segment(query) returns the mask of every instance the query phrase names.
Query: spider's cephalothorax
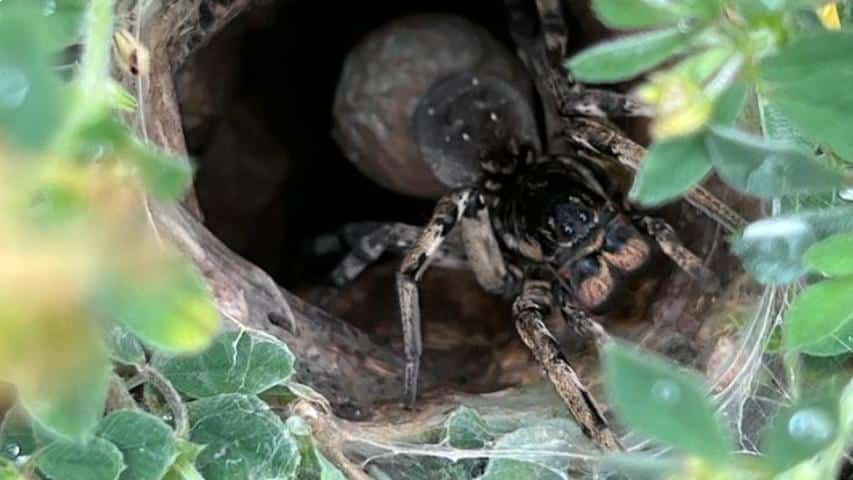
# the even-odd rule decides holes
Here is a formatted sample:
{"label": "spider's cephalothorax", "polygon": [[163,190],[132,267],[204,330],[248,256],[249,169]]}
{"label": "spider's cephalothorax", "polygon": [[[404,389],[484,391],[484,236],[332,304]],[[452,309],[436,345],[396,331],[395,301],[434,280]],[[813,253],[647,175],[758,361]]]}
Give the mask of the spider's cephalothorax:
{"label": "spider's cephalothorax", "polygon": [[[570,325],[594,338],[599,346],[608,335],[590,315],[606,313],[632,296],[626,294],[633,279],[641,279],[659,251],[706,287],[714,289],[717,281],[697,256],[682,246],[671,227],[661,220],[632,211],[603,166],[619,163],[625,152],[635,148],[604,120],[594,121],[584,115],[630,115],[638,110],[632,99],[612,92],[586,90],[559,71],[558,63],[564,56],[566,34],[560,0],[506,0],[510,29],[539,94],[538,109],[512,84],[484,73],[453,72],[440,79],[420,99],[410,126],[424,162],[450,191],[438,201],[430,222],[420,231],[401,224],[384,224],[363,236],[333,274],[333,282],[342,286],[388,249],[403,248],[406,252],[397,275],[397,289],[405,348],[404,402],[411,407],[415,402],[421,351],[420,305],[417,283],[431,262],[451,257],[452,262],[465,261],[485,290],[514,297],[513,312],[517,330],[583,430],[595,442],[607,450],[621,447],[597,406],[565,358],[543,320],[558,309]],[[464,253],[450,252],[443,243],[453,228],[461,225]],[[726,211],[719,201],[712,199],[722,218],[738,222],[738,215]],[[542,113],[544,122],[537,122],[535,112]]]}
{"label": "spider's cephalothorax", "polygon": [[595,165],[584,165],[583,160],[566,157],[546,158],[539,163],[522,167],[512,183],[503,187],[496,199],[495,215],[492,221],[497,235],[505,249],[513,252],[527,261],[545,265],[562,291],[566,292],[579,307],[595,314],[606,313],[628,296],[622,294],[629,281],[643,272],[650,262],[654,249],[647,236],[641,234],[631,222],[631,217],[612,200],[593,174]]}
{"label": "spider's cephalothorax", "polygon": [[[454,187],[471,190],[471,202],[461,214],[476,217],[478,208],[486,208],[505,263],[513,264],[517,276],[522,276],[526,265],[532,263],[553,274],[552,279],[580,307],[592,313],[604,313],[624,296],[620,294],[630,279],[643,271],[653,252],[652,243],[631,224],[631,218],[614,199],[618,194],[598,165],[579,156],[541,154],[535,131],[532,111],[511,86],[498,78],[462,73],[441,81],[427,93],[415,114],[415,131],[425,159],[432,164],[439,179]],[[503,288],[517,287],[520,282],[503,282]]]}

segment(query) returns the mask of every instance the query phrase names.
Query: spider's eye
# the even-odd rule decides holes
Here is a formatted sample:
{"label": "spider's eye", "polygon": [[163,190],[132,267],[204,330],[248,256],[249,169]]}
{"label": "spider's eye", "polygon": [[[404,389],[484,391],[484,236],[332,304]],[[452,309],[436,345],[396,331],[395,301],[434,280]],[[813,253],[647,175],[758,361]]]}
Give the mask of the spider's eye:
{"label": "spider's eye", "polygon": [[562,225],[562,231],[564,235],[570,236],[574,235],[575,231],[574,227],[570,224],[566,223]]}
{"label": "spider's eye", "polygon": [[578,217],[581,222],[585,223],[589,220],[589,216],[585,211],[581,211],[580,213],[579,211]]}

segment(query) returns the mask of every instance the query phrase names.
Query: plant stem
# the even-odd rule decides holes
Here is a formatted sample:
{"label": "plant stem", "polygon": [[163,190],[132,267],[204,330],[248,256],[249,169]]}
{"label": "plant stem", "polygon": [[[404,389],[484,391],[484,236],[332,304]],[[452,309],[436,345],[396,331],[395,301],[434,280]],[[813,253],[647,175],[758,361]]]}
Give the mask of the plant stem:
{"label": "plant stem", "polygon": [[114,23],[114,0],[90,0],[87,14],[84,21],[83,53],[78,81],[83,91],[91,95],[97,95],[102,92],[101,88],[110,76],[110,62],[112,39]]}
{"label": "plant stem", "polygon": [[178,438],[186,438],[189,431],[189,422],[187,410],[179,394],[175,389],[169,380],[164,377],[159,371],[149,366],[142,367],[141,372],[146,378],[163,396],[172,413],[175,429],[175,433]]}

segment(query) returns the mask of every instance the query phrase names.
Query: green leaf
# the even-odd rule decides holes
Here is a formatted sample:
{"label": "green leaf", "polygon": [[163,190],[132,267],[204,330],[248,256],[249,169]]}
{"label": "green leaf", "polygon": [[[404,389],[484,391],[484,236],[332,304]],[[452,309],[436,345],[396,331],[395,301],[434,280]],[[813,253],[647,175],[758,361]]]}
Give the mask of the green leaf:
{"label": "green leaf", "polygon": [[218,335],[207,350],[197,355],[171,357],[160,355],[155,357],[153,365],[163,373],[182,394],[195,398],[208,397],[224,393],[239,393],[258,394],[286,380],[293,372],[294,356],[284,344],[273,337],[263,334],[241,330],[224,332]]}
{"label": "green leaf", "polygon": [[39,395],[29,394],[21,399],[31,415],[50,431],[62,436],[80,439],[89,434],[102,416],[105,405],[111,369],[106,360],[102,352],[93,353],[92,363],[84,370],[76,373],[71,377],[65,378],[65,383],[50,386],[50,391],[43,392]]}
{"label": "green leaf", "polygon": [[197,470],[195,466],[196,459],[205,447],[185,440],[177,439],[175,443],[178,452],[178,456],[162,480],[205,480]]}
{"label": "green leaf", "polygon": [[120,475],[120,480],[160,480],[176,458],[178,453],[175,447],[171,428],[158,418],[139,410],[120,410],[111,413],[100,422],[96,432],[98,436],[113,443],[121,451],[126,468]]}
{"label": "green leaf", "polygon": [[633,348],[618,344],[611,344],[606,347],[603,355],[604,381],[612,406],[619,416],[636,432],[653,437],[683,452],[703,457],[715,463],[727,463],[731,446],[730,438],[715,417],[715,411],[708,398],[705,387],[698,376],[679,369],[676,365],[640,352]]}
{"label": "green leaf", "polygon": [[722,127],[713,127],[705,142],[711,161],[719,174],[729,185],[742,192],[762,198],[771,198],[800,193],[813,193],[830,191],[841,186],[841,177],[838,172],[818,162],[811,156],[789,146],[771,143],[735,130]]}
{"label": "green leaf", "polygon": [[678,28],[673,28],[632,35],[601,43],[581,52],[569,60],[567,66],[575,77],[581,81],[593,83],[617,82],[627,80],[653,68],[684,49],[690,34]]}
{"label": "green leaf", "polygon": [[11,461],[4,458],[0,457],[0,480],[24,480],[24,477],[20,475],[14,465]]}
{"label": "green leaf", "polygon": [[793,145],[798,148],[805,151],[816,151],[816,145],[813,141],[806,138],[803,134],[784,113],[767,102],[763,98],[759,98],[759,107],[761,111],[761,117],[763,120],[764,134],[768,139]]}
{"label": "green leaf", "polygon": [[[74,140],[70,146],[72,154],[85,160],[96,159],[106,155],[116,155],[122,162],[135,168],[144,184],[154,196],[163,200],[171,201],[180,199],[188,187],[192,179],[192,169],[187,159],[165,153],[156,146],[142,142],[135,138],[126,124],[111,111],[104,111],[96,114],[75,126]],[[121,102],[122,107],[129,107],[130,98],[123,96],[124,91],[113,83],[109,84],[110,92],[113,102]]]}
{"label": "green leaf", "polygon": [[28,415],[18,405],[6,413],[0,426],[0,457],[4,457],[13,460],[30,455],[44,444],[37,438],[32,424]]}
{"label": "green leaf", "polygon": [[848,351],[853,343],[853,335],[848,335],[853,314],[853,278],[848,277],[824,281],[811,286],[797,296],[787,313],[784,325],[785,342],[788,348],[800,350],[810,354],[823,356],[840,354]]}
{"label": "green leaf", "polygon": [[496,455],[503,450],[507,450],[513,452],[508,454],[499,454],[490,459],[486,469],[480,480],[507,480],[522,479],[535,480],[561,480],[567,478],[567,472],[577,460],[565,454],[565,452],[576,451],[579,443],[583,443],[582,436],[576,424],[566,419],[551,419],[532,426],[520,428],[499,438],[495,443],[493,451]]}
{"label": "green leaf", "polygon": [[655,142],[649,150],[635,178],[629,197],[634,201],[644,206],[657,206],[679,197],[700,182],[711,171],[711,166],[704,143],[704,132],[690,136]]}
{"label": "green leaf", "polygon": [[797,9],[806,8],[814,8],[820,5],[823,0],[778,0],[766,1],[744,0],[735,0],[734,2],[742,15],[749,19],[753,20],[757,18],[765,17],[787,11],[789,12]]}
{"label": "green leaf", "polygon": [[781,284],[793,282],[806,272],[802,257],[809,248],[820,239],[841,232],[853,232],[853,207],[837,207],[828,209],[809,211],[759,220],[749,225],[740,236],[733,239],[732,244],[733,251],[738,254],[749,271],[760,282],[770,284]]}
{"label": "green leaf", "polygon": [[[711,170],[712,166],[705,143],[708,131],[704,130],[693,135],[655,142],[650,148],[635,178],[629,197],[638,204],[649,207],[659,206],[677,198],[687,192],[702,180]],[[712,124],[728,126],[734,123],[743,108],[748,90],[746,82],[736,82],[722,94],[715,104],[715,108],[712,120]]]}
{"label": "green leaf", "polygon": [[715,107],[712,119],[712,124],[730,127],[735,123],[743,110],[749,91],[749,85],[743,81],[737,81],[724,91],[715,103]]}
{"label": "green leaf", "polygon": [[818,243],[811,246],[806,252],[804,258],[805,265],[812,270],[828,276],[836,276],[853,275],[853,234],[838,234],[822,240]]}
{"label": "green leaf", "polygon": [[221,480],[290,479],[295,475],[300,459],[297,446],[283,422],[267,405],[254,396],[239,394],[227,394],[198,400],[188,404],[191,422],[190,441],[207,446],[197,459],[197,467],[206,480]]}
{"label": "green leaf", "polygon": [[460,406],[447,418],[446,427],[448,443],[455,448],[470,449],[482,448],[494,438],[494,434],[491,432],[486,423],[475,410],[465,406]]}
{"label": "green leaf", "polygon": [[773,55],[766,58],[759,67],[763,87],[762,91],[774,106],[783,112],[804,133],[829,147],[845,159],[853,160],[853,137],[848,133],[849,112],[853,109],[853,90],[847,87],[853,83],[853,59],[849,54],[853,46],[853,33],[824,31],[796,39]]}
{"label": "green leaf", "polygon": [[733,251],[740,256],[746,268],[759,282],[767,284],[783,284],[793,282],[806,272],[802,264],[802,256],[817,239],[816,232],[810,224],[801,218],[789,216],[762,219],[747,226],[740,237],[731,242]]}
{"label": "green leaf", "polygon": [[206,347],[219,327],[219,317],[207,286],[192,265],[182,258],[171,257],[157,266],[152,265],[143,272],[135,271],[135,278],[116,273],[108,274],[97,283],[99,290],[94,298],[95,306],[109,318],[114,318],[124,327],[144,342],[166,352],[196,352]]}
{"label": "green leaf", "polygon": [[20,146],[36,150],[43,149],[57,132],[64,113],[64,101],[61,95],[59,80],[50,65],[49,34],[37,10],[28,5],[21,8],[17,6],[2,10],[0,17],[0,134]]}
{"label": "green leaf", "polygon": [[675,459],[654,457],[640,454],[615,453],[604,456],[602,460],[602,464],[613,471],[623,475],[628,475],[629,480],[652,480],[682,478],[676,474],[685,469],[684,462]]}
{"label": "green leaf", "polygon": [[705,84],[713,74],[717,72],[736,52],[734,49],[728,46],[715,46],[702,51],[690,54],[673,66],[667,69],[667,73],[691,83],[697,85]]}
{"label": "green leaf", "polygon": [[131,164],[136,165],[145,184],[151,193],[156,197],[163,200],[180,200],[192,181],[192,169],[188,159],[169,154],[152,145],[144,144],[138,141],[133,141],[127,145],[126,155]]}
{"label": "green leaf", "polygon": [[108,82],[107,87],[109,91],[110,104],[114,109],[129,112],[133,112],[138,106],[135,96],[129,92],[120,84],[116,81],[112,80]]}
{"label": "green leaf", "polygon": [[74,139],[69,153],[85,161],[89,161],[124,150],[125,146],[129,144],[132,134],[126,125],[110,111],[103,111],[75,125]]}
{"label": "green leaf", "polygon": [[719,13],[720,6],[717,0],[608,0],[593,0],[593,8],[598,17],[608,26],[616,28],[642,28],[673,24],[696,16],[709,18]]}
{"label": "green leaf", "polygon": [[768,463],[773,467],[775,472],[782,472],[812,457],[829,446],[837,438],[839,410],[837,397],[804,402],[782,408],[777,412],[770,425],[763,435],[762,450]]}
{"label": "green leaf", "polygon": [[138,339],[132,334],[120,326],[114,326],[108,337],[108,344],[110,351],[110,355],[113,360],[128,365],[141,365],[146,361],[144,349]]}
{"label": "green leaf", "polygon": [[0,5],[0,19],[5,15],[13,15],[23,10],[32,17],[30,21],[36,21],[45,25],[45,45],[53,53],[71,45],[79,40],[81,35],[81,22],[86,11],[87,0],[4,0]]}
{"label": "green leaf", "polygon": [[274,403],[277,405],[285,405],[296,399],[301,399],[309,403],[317,406],[327,411],[331,411],[332,408],[327,399],[313,388],[307,385],[296,382],[291,378],[287,382],[275,386],[259,394],[260,398],[268,403]]}
{"label": "green leaf", "polygon": [[82,219],[91,208],[90,199],[85,197],[85,193],[66,183],[48,181],[42,182],[41,187],[34,196],[28,212],[31,217],[43,227],[67,227]]}
{"label": "green leaf", "polygon": [[88,0],[44,0],[42,8],[43,17],[47,17],[51,30],[53,40],[58,48],[64,48],[70,46],[78,41],[81,36],[81,25],[88,6]]}
{"label": "green leaf", "polygon": [[346,477],[320,452],[311,436],[311,429],[302,418],[295,416],[291,416],[286,423],[287,427],[297,443],[301,457],[298,475],[299,480],[346,480]]}
{"label": "green leaf", "polygon": [[122,454],[116,446],[106,440],[95,437],[84,443],[78,443],[66,440],[57,440],[46,447],[38,457],[36,463],[38,469],[44,477],[50,480],[117,480],[120,474],[125,467],[122,458]]}

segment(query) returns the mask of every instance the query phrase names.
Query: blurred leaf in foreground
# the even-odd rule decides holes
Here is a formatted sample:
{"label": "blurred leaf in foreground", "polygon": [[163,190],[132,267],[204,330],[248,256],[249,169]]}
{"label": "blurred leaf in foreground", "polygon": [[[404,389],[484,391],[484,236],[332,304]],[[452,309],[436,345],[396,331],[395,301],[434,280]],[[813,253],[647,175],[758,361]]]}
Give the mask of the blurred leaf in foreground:
{"label": "blurred leaf in foreground", "polygon": [[653,437],[681,451],[701,457],[716,463],[727,463],[732,441],[716,418],[714,409],[707,395],[706,389],[698,376],[679,370],[676,365],[640,352],[631,347],[620,344],[611,344],[604,350],[604,379],[609,398],[618,415],[636,432]]}
{"label": "blurred leaf in foreground", "polygon": [[50,33],[38,9],[32,3],[15,2],[0,9],[0,126],[5,140],[32,150],[44,149],[57,132],[63,117],[65,103],[59,79],[51,67],[50,55],[54,53],[50,48]]}
{"label": "blurred leaf in foreground", "polygon": [[805,252],[804,261],[807,267],[812,270],[828,276],[836,276],[853,275],[853,234],[847,233],[843,234],[837,234],[827,238],[813,245]]}
{"label": "blurred leaf in foreground", "polygon": [[823,281],[809,287],[796,298],[787,312],[784,325],[785,343],[788,348],[819,356],[833,356],[853,350],[853,278],[847,277]]}
{"label": "blurred leaf in foreground", "polygon": [[849,113],[853,108],[853,91],[849,88],[853,81],[853,58],[849,53],[853,47],[853,33],[837,31],[824,31],[797,39],[764,60],[759,69],[764,92],[771,103],[785,113],[798,128],[819,142],[828,146],[846,160],[853,160],[853,138],[849,134]]}
{"label": "blurred leaf in foreground", "polygon": [[762,450],[769,464],[778,472],[784,471],[813,456],[830,445],[838,435],[839,429],[838,420],[839,414],[838,399],[827,397],[809,401],[801,401],[794,405],[781,408],[776,414],[764,436]]}

